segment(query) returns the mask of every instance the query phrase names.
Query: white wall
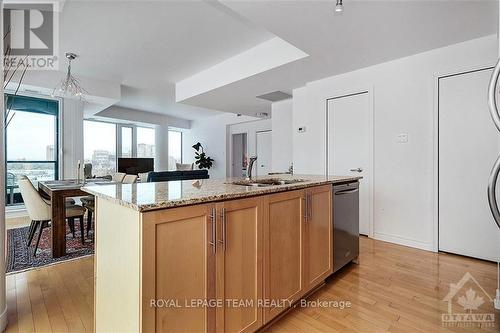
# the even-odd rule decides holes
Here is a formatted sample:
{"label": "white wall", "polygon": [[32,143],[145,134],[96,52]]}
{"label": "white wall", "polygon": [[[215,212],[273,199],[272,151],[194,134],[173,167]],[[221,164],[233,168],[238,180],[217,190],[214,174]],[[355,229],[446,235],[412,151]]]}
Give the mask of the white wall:
{"label": "white wall", "polygon": [[62,160],[62,172],[61,179],[77,178],[77,164],[79,159],[83,164],[84,158],[83,122],[84,110],[84,103],[78,100],[68,99],[63,99],[61,104],[62,115],[61,119],[62,133],[59,155],[59,159]]}
{"label": "white wall", "polygon": [[273,103],[272,106],[272,172],[287,172],[293,161],[293,103],[292,99],[282,101]]}
{"label": "white wall", "polygon": [[[207,155],[214,159],[214,164],[209,173],[211,178],[225,178],[228,174],[228,166],[229,162],[227,158],[230,151],[229,139],[231,131],[246,129],[250,131],[256,125],[251,123],[257,123],[258,118],[247,116],[240,116],[230,113],[225,113],[192,121],[190,131],[184,131],[183,138],[183,163],[194,163],[194,151],[191,146],[198,142],[202,144]],[[252,122],[245,125],[231,126],[227,126],[244,122]],[[247,142],[251,141],[250,134],[247,138]],[[266,120],[268,122],[270,130],[270,121]],[[250,146],[248,153],[251,153]]]}
{"label": "white wall", "polygon": [[[324,174],[326,170],[325,135],[326,131],[325,116],[325,102],[326,98],[372,88],[374,100],[374,237],[380,239],[426,249],[435,249],[434,192],[434,115],[436,75],[459,72],[494,65],[497,57],[497,35],[492,35],[373,66],[355,71],[309,83],[303,88],[295,89],[293,95],[293,160],[296,173]],[[396,136],[401,133],[408,133],[409,140],[408,144],[396,144]],[[296,131],[299,126],[306,126],[306,133],[300,133]]]}

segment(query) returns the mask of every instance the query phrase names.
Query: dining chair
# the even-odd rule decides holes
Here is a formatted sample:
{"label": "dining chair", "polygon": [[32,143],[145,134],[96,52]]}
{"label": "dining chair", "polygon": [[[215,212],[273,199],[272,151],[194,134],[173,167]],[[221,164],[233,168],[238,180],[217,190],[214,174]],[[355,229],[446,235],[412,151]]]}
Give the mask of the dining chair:
{"label": "dining chair", "polygon": [[140,180],[141,183],[145,183],[148,182],[148,177],[150,172],[146,172],[144,173],[139,173],[138,176]]}
{"label": "dining chair", "polygon": [[16,182],[16,175],[10,172],[6,172],[6,188],[9,193],[9,204],[14,204],[14,200],[15,196],[14,191],[17,187]]}
{"label": "dining chair", "polygon": [[138,177],[135,175],[131,175],[127,174],[122,181],[122,183],[127,184],[131,184],[136,183]]}
{"label": "dining chair", "polygon": [[122,182],[124,178],[126,175],[126,173],[123,173],[117,172],[113,174],[111,180],[114,182]]}
{"label": "dining chair", "polygon": [[86,234],[88,238],[92,225],[92,222],[93,216],[95,212],[95,200],[94,196],[88,196],[80,198],[82,205],[87,211],[87,229]]}
{"label": "dining chair", "polygon": [[92,177],[92,164],[90,163],[85,163],[84,166],[84,178],[87,179],[91,179]]}
{"label": "dining chair", "polygon": [[[30,227],[28,235],[27,246],[31,246],[32,241],[36,232],[36,229],[39,228],[38,236],[34,251],[35,256],[41,237],[44,228],[50,226],[51,217],[51,204],[43,199],[31,182],[26,176],[21,176],[18,183],[20,191],[31,221]],[[77,217],[80,221],[80,227],[82,238],[82,243],[84,243],[84,239],[83,216],[86,210],[82,207],[77,205],[66,205],[66,216],[70,222],[73,222],[73,229],[70,223],[70,227],[74,233],[74,221]]]}

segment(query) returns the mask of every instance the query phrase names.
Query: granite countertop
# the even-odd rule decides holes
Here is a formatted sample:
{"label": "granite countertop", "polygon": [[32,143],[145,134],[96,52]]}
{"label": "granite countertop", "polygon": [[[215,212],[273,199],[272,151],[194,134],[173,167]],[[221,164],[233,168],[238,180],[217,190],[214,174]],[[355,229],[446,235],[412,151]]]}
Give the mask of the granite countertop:
{"label": "granite countertop", "polygon": [[219,201],[287,191],[321,185],[339,183],[358,180],[363,177],[355,176],[323,176],[301,175],[272,175],[274,176],[257,177],[256,180],[273,178],[288,179],[304,179],[304,182],[282,185],[275,185],[262,187],[235,185],[230,182],[244,179],[240,178],[228,179],[211,179],[146,183],[125,184],[91,185],[83,187],[82,190],[103,199],[109,200],[141,212],[166,208]]}

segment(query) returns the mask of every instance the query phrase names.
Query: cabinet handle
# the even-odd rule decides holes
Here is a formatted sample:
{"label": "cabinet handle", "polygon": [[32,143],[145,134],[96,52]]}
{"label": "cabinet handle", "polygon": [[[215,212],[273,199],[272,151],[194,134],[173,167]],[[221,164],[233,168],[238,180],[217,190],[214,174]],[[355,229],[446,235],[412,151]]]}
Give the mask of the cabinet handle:
{"label": "cabinet handle", "polygon": [[223,245],[223,249],[225,253],[226,247],[226,241],[227,243],[226,236],[226,214],[225,216],[226,210],[227,209],[223,208],[221,210],[221,214],[222,232],[222,239],[218,240],[219,243]]}
{"label": "cabinet handle", "polygon": [[305,221],[307,221],[308,215],[308,204],[307,195],[301,199],[305,200],[304,201],[304,216],[303,216]]}
{"label": "cabinet handle", "polygon": [[211,240],[209,243],[212,247],[212,253],[215,254],[216,254],[216,219],[217,221],[216,209],[214,208],[212,208],[210,217],[211,223]]}
{"label": "cabinet handle", "polygon": [[313,212],[312,205],[312,195],[307,196],[309,197],[308,210],[309,208],[308,218],[311,219],[312,219]]}

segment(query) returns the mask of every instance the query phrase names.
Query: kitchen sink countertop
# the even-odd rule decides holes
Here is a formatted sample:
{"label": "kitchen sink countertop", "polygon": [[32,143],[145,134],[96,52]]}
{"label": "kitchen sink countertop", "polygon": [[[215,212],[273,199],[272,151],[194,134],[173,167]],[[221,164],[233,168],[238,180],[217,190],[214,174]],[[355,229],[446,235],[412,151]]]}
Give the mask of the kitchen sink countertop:
{"label": "kitchen sink countertop", "polygon": [[141,212],[159,209],[226,200],[287,191],[321,185],[339,183],[358,180],[363,177],[355,176],[330,176],[298,175],[271,175],[273,176],[255,177],[254,180],[259,181],[272,178],[279,178],[283,180],[295,180],[299,179],[304,181],[287,184],[260,186],[247,186],[232,184],[245,178],[211,179],[141,183],[129,184],[90,185],[82,188],[83,191],[104,199],[109,200]]}

